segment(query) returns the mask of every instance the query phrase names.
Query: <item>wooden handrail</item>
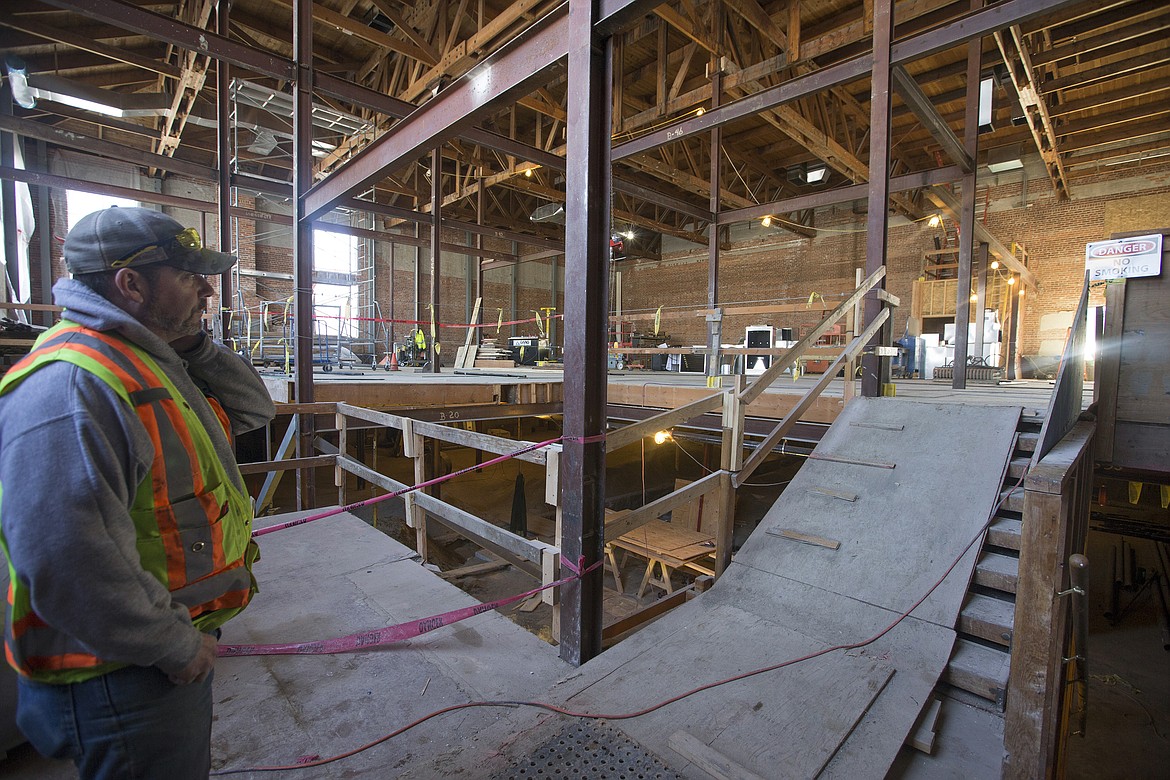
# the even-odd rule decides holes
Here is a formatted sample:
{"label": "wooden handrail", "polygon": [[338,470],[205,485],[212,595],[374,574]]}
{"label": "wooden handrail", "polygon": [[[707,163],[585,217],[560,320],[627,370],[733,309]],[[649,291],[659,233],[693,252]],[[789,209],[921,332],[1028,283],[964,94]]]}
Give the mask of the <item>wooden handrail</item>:
{"label": "wooden handrail", "polygon": [[[885,276],[886,269],[882,266],[872,274],[848,297],[843,300],[811,331],[793,346],[787,349],[773,361],[770,367],[739,394],[742,404],[748,404],[764,392],[785,369],[796,361],[839,319],[843,316]],[[719,391],[678,408],[665,411],[641,421],[621,428],[607,435],[606,452],[615,451],[653,432],[671,427],[721,406],[724,391]]]}
{"label": "wooden handrail", "polygon": [[852,341],[791,410],[757,447],[751,456],[733,476],[733,485],[737,488],[747,481],[784,435],[788,433],[800,419],[802,415],[820,395],[846,361],[851,360],[868,342],[889,317],[889,310],[884,308],[863,333]]}
{"label": "wooden handrail", "polygon": [[1072,429],[1082,411],[1085,361],[1084,348],[1086,342],[1089,278],[1086,273],[1080,298],[1063,351],[1054,390],[1050,398],[1044,422],[1031,463],[1036,464]]}
{"label": "wooden handrail", "polygon": [[1095,424],[1090,421],[1079,421],[1029,472],[1026,478],[1018,580],[1004,727],[1004,778],[1048,778],[1057,776],[1069,720],[1064,705],[1068,681],[1084,677],[1065,663],[1071,635],[1068,604],[1056,595],[1071,586],[1067,562],[1072,554],[1083,552],[1088,523],[1093,467],[1092,453]]}

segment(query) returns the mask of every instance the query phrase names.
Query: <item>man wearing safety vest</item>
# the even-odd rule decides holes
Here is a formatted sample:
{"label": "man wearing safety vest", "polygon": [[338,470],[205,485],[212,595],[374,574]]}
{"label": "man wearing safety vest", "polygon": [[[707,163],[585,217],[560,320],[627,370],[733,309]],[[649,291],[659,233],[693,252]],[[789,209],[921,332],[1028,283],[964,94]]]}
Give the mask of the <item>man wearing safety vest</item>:
{"label": "man wearing safety vest", "polygon": [[84,216],[64,241],[65,264],[74,277],[55,284],[54,300],[66,308],[61,322],[40,336],[33,350],[0,380],[0,541],[10,561],[4,654],[19,676],[17,722],[24,734],[46,756],[74,760],[83,778],[206,778],[210,769],[211,686],[218,627],[245,607],[256,590],[250,568],[258,553],[250,538],[252,510],[233,452],[233,435],[263,426],[274,414],[274,405],[252,365],[202,332],[202,316],[214,291],[204,276],[226,272],[237,258],[204,248],[197,233],[163,213],[141,208],[111,208]]}
{"label": "man wearing safety vest", "polygon": [[420,365],[426,363],[426,357],[427,343],[424,331],[420,327],[414,332],[415,354],[415,362]]}

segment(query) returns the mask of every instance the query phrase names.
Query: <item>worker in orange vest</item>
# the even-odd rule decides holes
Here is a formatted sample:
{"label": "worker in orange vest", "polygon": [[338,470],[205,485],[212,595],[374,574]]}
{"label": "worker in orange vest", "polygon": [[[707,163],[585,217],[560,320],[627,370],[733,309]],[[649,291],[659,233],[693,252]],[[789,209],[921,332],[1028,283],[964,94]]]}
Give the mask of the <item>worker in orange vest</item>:
{"label": "worker in orange vest", "polygon": [[64,320],[40,336],[33,350],[0,380],[0,541],[8,557],[10,582],[5,639],[6,658],[18,673],[17,725],[43,755],[74,760],[82,778],[155,777],[176,780],[209,776],[212,686],[219,626],[246,607],[256,589],[250,568],[258,553],[251,536],[252,508],[233,452],[233,436],[265,425],[275,414],[273,403],[251,363],[210,338],[201,325],[213,288],[204,276],[226,272],[237,258],[203,248],[198,234],[165,214],[144,208],[111,208],[82,217],[63,242],[66,267],[75,275],[54,285],[54,301],[65,308]]}

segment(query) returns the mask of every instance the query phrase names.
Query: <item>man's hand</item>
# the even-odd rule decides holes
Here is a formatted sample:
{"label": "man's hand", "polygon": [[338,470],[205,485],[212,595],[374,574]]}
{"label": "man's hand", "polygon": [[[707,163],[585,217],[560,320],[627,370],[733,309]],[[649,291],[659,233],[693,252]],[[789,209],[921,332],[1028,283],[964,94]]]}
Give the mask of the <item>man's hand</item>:
{"label": "man's hand", "polygon": [[185,685],[194,682],[200,682],[207,678],[213,668],[217,652],[217,640],[212,634],[202,633],[199,651],[196,656],[188,665],[178,672],[169,676],[170,681],[177,685]]}

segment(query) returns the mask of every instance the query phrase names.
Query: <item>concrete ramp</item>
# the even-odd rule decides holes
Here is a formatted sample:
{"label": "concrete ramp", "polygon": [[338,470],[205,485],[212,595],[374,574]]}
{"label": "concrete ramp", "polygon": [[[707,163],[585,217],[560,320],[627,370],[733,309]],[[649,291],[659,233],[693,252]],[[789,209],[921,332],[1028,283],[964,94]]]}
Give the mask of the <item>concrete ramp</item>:
{"label": "concrete ramp", "polygon": [[649,714],[611,723],[682,776],[706,777],[705,761],[764,778],[883,777],[928,699],[951,652],[956,620],[980,545],[975,544],[935,591],[908,618],[897,622],[942,576],[987,520],[997,500],[1017,429],[1020,409],[915,403],[893,399],[857,399],[850,403],[713,589],[588,663],[554,690],[572,709],[616,714],[635,711],[701,685],[867,639],[898,623],[874,642],[853,650],[839,650],[694,695]]}

